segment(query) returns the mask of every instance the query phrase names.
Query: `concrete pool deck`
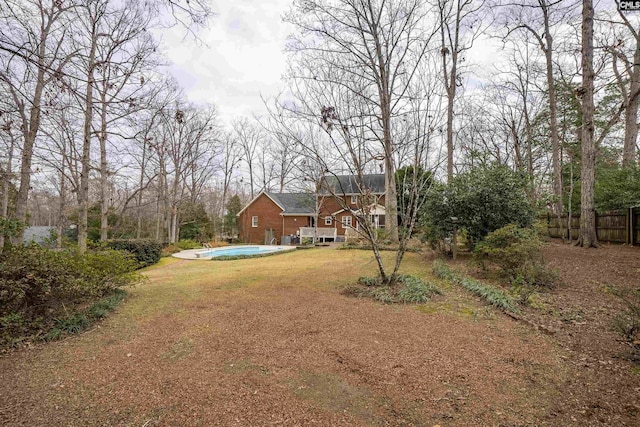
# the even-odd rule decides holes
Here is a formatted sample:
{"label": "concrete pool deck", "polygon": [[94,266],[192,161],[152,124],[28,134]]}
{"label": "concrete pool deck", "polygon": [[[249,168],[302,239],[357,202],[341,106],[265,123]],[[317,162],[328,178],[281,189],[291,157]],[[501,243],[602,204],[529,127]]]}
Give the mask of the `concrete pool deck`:
{"label": "concrete pool deck", "polygon": [[279,251],[286,251],[295,250],[297,246],[278,246],[256,245],[243,245],[241,246],[225,246],[214,248],[203,248],[184,250],[180,252],[172,254],[173,257],[181,259],[190,260],[209,260],[213,258],[213,256],[198,256],[198,254],[208,252],[212,252],[218,250],[223,250],[235,248],[240,248],[244,246],[258,247],[271,248],[280,248]]}

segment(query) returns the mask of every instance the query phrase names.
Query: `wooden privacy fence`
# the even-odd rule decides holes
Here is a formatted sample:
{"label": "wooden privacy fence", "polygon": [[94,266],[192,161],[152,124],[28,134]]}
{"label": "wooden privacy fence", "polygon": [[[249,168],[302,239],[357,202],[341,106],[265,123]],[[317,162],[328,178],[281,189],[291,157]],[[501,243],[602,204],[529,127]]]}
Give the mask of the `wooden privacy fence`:
{"label": "wooden privacy fence", "polygon": [[[596,229],[598,240],[603,242],[620,243],[635,245],[640,245],[640,207],[623,210],[600,213],[596,213]],[[578,238],[580,225],[580,216],[571,216],[571,225],[568,229],[568,218],[567,214],[563,214],[558,222],[558,217],[550,213],[544,218],[547,222],[548,232],[551,237],[562,238],[570,238],[574,240]]]}

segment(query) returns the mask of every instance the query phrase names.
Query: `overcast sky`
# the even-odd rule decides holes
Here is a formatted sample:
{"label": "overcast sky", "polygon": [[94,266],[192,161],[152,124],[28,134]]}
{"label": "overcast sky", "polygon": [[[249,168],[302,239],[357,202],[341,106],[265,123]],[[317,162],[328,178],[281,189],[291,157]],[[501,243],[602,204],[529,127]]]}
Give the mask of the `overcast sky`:
{"label": "overcast sky", "polygon": [[163,45],[169,60],[173,63],[169,71],[178,79],[190,101],[198,103],[214,103],[219,109],[222,119],[228,122],[234,117],[264,111],[260,95],[267,97],[276,95],[282,86],[281,77],[285,70],[286,58],[283,52],[286,37],[291,31],[282,21],[281,17],[289,8],[291,0],[223,0],[212,2],[216,15],[211,21],[208,29],[202,29],[198,34],[206,45],[198,44],[188,38],[184,40],[184,30],[178,27],[163,32]]}
{"label": "overcast sky", "polygon": [[[283,51],[286,38],[292,31],[292,27],[281,22],[283,14],[288,11],[292,0],[213,0],[212,5],[216,13],[209,26],[198,33],[204,43],[197,44],[190,36],[185,39],[185,29],[179,26],[162,32],[163,47],[172,64],[168,69],[179,81],[190,101],[197,103],[215,103],[223,120],[228,124],[235,116],[249,116],[253,113],[264,114],[265,110],[260,95],[267,98],[278,94],[283,86],[281,77],[285,71],[286,57]],[[467,55],[467,60],[476,64],[474,68],[476,72],[480,69],[490,70],[495,62],[499,43],[494,40],[480,39]]]}

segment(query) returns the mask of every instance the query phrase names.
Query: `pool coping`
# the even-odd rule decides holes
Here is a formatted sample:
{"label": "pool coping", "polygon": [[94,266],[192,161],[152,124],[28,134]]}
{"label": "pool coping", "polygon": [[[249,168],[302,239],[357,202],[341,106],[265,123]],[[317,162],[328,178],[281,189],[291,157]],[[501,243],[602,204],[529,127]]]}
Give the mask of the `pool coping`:
{"label": "pool coping", "polygon": [[277,247],[278,248],[282,248],[279,252],[283,252],[297,249],[296,246],[268,245],[239,245],[237,246],[224,246],[216,248],[203,248],[184,250],[180,252],[172,254],[172,257],[188,260],[211,260],[214,256],[198,256],[198,254],[203,253],[219,250],[223,250],[236,247],[241,247],[245,246],[271,248]]}

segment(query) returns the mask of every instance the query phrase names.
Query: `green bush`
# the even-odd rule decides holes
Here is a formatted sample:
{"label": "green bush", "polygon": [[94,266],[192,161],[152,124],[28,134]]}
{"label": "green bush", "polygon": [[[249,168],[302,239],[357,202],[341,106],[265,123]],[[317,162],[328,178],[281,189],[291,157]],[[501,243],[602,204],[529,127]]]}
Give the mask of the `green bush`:
{"label": "green bush", "polygon": [[535,231],[529,228],[521,228],[513,224],[510,224],[488,234],[485,239],[476,245],[474,252],[474,259],[484,267],[486,267],[485,263],[489,262],[497,265],[506,273],[510,275],[516,275],[522,266],[526,264],[530,261],[538,262],[542,260],[541,248],[542,244]]}
{"label": "green bush", "polygon": [[160,261],[162,254],[162,245],[157,241],[149,239],[119,239],[107,241],[107,246],[113,249],[131,252],[139,264],[140,269],[141,268],[152,265]]}
{"label": "green bush", "polygon": [[203,246],[201,244],[193,240],[187,239],[183,239],[175,243],[175,244],[179,249],[184,250],[195,249],[200,248]]}
{"label": "green bush", "polygon": [[554,287],[559,277],[556,273],[546,267],[541,251],[542,243],[535,230],[528,228],[520,228],[512,223],[488,234],[484,240],[477,244],[474,250],[474,258],[485,270],[489,264],[499,267],[499,276],[508,279],[512,285],[532,285],[546,287]]}
{"label": "green bush", "polygon": [[447,184],[434,184],[430,190],[421,213],[422,226],[425,231],[425,237],[434,247],[441,246],[441,242],[452,235],[455,228],[466,230],[469,244],[472,247],[491,232],[511,223],[524,227],[530,226],[534,219],[534,209],[527,192],[529,183],[525,175],[515,172],[504,166],[491,166],[489,167],[477,168],[456,176]]}
{"label": "green bush", "polygon": [[640,168],[636,166],[626,167],[626,168],[615,165],[602,165],[598,168],[597,175],[598,178],[595,183],[594,196],[597,211],[623,210],[640,204]]}
{"label": "green bush", "polygon": [[81,256],[77,251],[52,251],[36,245],[15,247],[0,254],[0,346],[11,345],[22,337],[54,326],[54,319],[67,318],[76,308],[96,299],[112,294],[117,288],[135,283],[140,277],[134,272],[138,264],[131,255],[125,252],[108,249],[93,251]]}

